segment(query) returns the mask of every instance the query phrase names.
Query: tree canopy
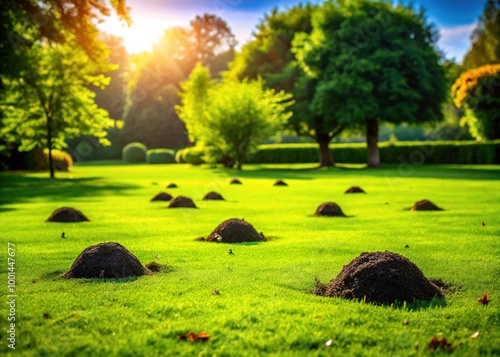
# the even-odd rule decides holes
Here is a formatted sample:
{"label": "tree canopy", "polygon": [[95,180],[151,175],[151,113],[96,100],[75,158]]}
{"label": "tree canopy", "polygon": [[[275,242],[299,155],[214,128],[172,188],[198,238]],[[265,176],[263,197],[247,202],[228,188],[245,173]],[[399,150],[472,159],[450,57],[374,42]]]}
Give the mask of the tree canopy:
{"label": "tree canopy", "polygon": [[223,59],[229,60],[234,49],[234,36],[224,20],[213,15],[205,14],[194,19],[188,28],[174,27],[167,30],[162,37],[155,45],[151,53],[139,54],[132,58],[134,70],[129,79],[128,97],[124,117],[124,127],[122,135],[124,143],[136,141],[143,143],[149,148],[175,148],[184,147],[189,144],[184,124],[178,117],[174,109],[175,105],[179,104],[179,98],[177,94],[180,88],[179,83],[186,79],[198,60],[210,67],[214,75],[227,67],[227,62],[223,63]]}
{"label": "tree canopy", "polygon": [[296,37],[294,41],[294,49],[301,67],[310,78],[316,81],[311,108],[317,114],[344,125],[355,126],[365,126],[368,151],[368,166],[375,167],[380,166],[380,159],[377,143],[379,119],[393,123],[409,122],[416,123],[442,119],[441,104],[446,99],[446,81],[435,46],[436,34],[433,28],[427,23],[423,13],[416,13],[411,6],[396,5],[386,2],[378,2],[361,0],[354,2],[326,2],[314,13],[313,30],[309,35],[303,34]]}
{"label": "tree canopy", "polygon": [[477,26],[471,36],[471,48],[466,55],[464,59],[463,64],[466,69],[470,69],[489,64],[493,64],[500,63],[500,0],[487,0],[484,9]]}
{"label": "tree canopy", "polygon": [[500,64],[496,65],[487,65],[464,72],[456,81],[452,87],[455,103],[458,107],[464,109],[467,123],[469,126],[472,136],[478,140],[493,139],[500,139],[500,97],[497,93],[500,88]]}
{"label": "tree canopy", "polygon": [[230,165],[235,164],[239,170],[247,160],[249,156],[263,140],[275,134],[277,130],[281,129],[291,113],[286,113],[286,107],[292,103],[288,102],[291,96],[271,89],[264,89],[262,81],[236,81],[225,77],[219,84],[212,80],[208,69],[199,63],[190,75],[189,79],[182,84],[181,99],[181,105],[176,107],[179,116],[185,123],[191,138],[196,144],[204,149],[206,162],[223,162]]}
{"label": "tree canopy", "polygon": [[2,133],[8,141],[19,143],[20,151],[28,151],[37,147],[49,149],[49,166],[51,174],[54,178],[51,150],[66,147],[65,139],[72,138],[84,134],[92,135],[100,139],[103,143],[107,143],[105,130],[109,125],[109,117],[107,112],[96,105],[94,101],[95,94],[87,86],[105,87],[109,82],[109,78],[97,73],[107,71],[110,67],[90,61],[83,50],[79,49],[75,42],[68,36],[65,44],[51,45],[44,41],[35,43],[29,50],[24,52],[24,69],[18,73],[20,78],[4,79],[5,90],[4,97],[0,102],[0,109],[4,115]]}
{"label": "tree canopy", "polygon": [[309,136],[319,143],[320,155],[319,159],[321,166],[333,166],[333,160],[329,146],[329,142],[345,128],[333,117],[323,115],[312,110],[311,104],[318,79],[308,77],[297,62],[292,49],[292,43],[296,34],[301,33],[309,34],[312,30],[312,15],[316,6],[309,4],[293,7],[283,12],[279,12],[276,8],[270,14],[266,15],[260,24],[253,40],[244,46],[230,66],[229,75],[241,79],[247,78],[252,79],[263,78],[266,86],[278,90],[284,90],[292,94],[294,98],[294,103],[289,109],[295,114],[289,118],[286,127],[299,135]]}

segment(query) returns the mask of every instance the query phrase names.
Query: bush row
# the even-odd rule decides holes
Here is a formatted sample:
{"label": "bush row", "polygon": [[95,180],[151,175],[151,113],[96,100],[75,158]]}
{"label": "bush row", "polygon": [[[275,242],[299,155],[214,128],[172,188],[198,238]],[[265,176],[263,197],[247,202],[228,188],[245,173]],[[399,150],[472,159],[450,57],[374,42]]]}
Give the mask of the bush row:
{"label": "bush row", "polygon": [[[379,146],[382,163],[440,164],[500,164],[500,140],[487,142],[463,141],[457,142],[415,142],[393,143],[380,143]],[[278,145],[261,145],[256,153],[249,159],[249,163],[313,163],[319,161],[319,152],[317,144],[280,144]],[[335,163],[366,163],[367,157],[366,144],[362,143],[354,144],[331,144],[330,149]]]}
{"label": "bush row", "polygon": [[138,142],[134,142],[124,146],[122,153],[122,159],[129,163],[142,163],[146,162],[150,164],[183,163],[189,163],[193,165],[198,165],[204,163],[202,158],[203,152],[201,148],[195,147],[190,147],[179,150],[176,152],[171,149],[155,149],[147,150],[146,146]]}

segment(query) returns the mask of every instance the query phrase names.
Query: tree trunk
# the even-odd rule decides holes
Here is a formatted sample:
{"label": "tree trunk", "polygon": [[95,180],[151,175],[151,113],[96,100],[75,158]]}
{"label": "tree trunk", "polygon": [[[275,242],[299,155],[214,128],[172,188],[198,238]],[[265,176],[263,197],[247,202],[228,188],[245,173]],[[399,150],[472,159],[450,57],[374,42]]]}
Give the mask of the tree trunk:
{"label": "tree trunk", "polygon": [[366,120],[366,129],[367,151],[368,156],[367,161],[368,167],[372,168],[376,168],[380,167],[380,155],[378,147],[378,133],[379,129],[378,124],[378,120],[374,119]]}
{"label": "tree trunk", "polygon": [[329,148],[329,144],[331,140],[330,136],[327,134],[316,134],[316,141],[318,142],[319,146],[319,157],[320,165],[321,167],[325,167],[334,166],[334,164],[332,156]]}
{"label": "tree trunk", "polygon": [[51,118],[47,118],[47,138],[48,154],[49,162],[50,178],[55,178],[54,168],[52,154],[52,133],[51,122]]}

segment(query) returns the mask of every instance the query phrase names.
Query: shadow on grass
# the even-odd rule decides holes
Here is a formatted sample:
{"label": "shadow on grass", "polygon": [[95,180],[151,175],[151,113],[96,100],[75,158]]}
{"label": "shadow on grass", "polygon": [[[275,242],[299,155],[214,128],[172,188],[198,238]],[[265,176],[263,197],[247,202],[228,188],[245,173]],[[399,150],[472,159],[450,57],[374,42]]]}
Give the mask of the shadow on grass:
{"label": "shadow on grass", "polygon": [[0,197],[2,197],[0,205],[5,205],[13,203],[22,203],[34,198],[43,198],[47,200],[59,201],[65,198],[94,197],[111,194],[116,195],[125,195],[126,191],[139,188],[141,186],[120,183],[110,182],[105,179],[100,177],[96,177],[69,179],[54,179],[38,177],[17,173],[2,173],[0,176]]}
{"label": "shadow on grass", "polygon": [[320,177],[328,177],[335,178],[336,174],[344,176],[363,176],[387,178],[432,178],[455,179],[482,180],[500,180],[500,166],[496,165],[491,165],[487,167],[479,164],[476,168],[472,165],[425,165],[403,166],[396,164],[387,164],[377,169],[369,168],[361,164],[339,164],[334,167],[321,167],[317,164],[250,164],[243,167],[243,170],[229,169],[221,167],[206,167],[207,170],[211,170],[221,175],[232,177],[256,179],[287,179],[310,180]]}

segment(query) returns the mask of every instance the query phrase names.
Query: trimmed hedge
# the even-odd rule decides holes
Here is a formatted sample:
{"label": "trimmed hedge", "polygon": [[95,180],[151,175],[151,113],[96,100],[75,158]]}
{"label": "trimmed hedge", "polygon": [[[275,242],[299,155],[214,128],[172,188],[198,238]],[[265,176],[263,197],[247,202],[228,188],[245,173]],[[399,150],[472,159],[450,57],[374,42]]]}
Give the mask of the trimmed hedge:
{"label": "trimmed hedge", "polygon": [[147,151],[147,162],[150,164],[156,164],[175,163],[175,160],[174,151],[169,149],[152,149]]}
{"label": "trimmed hedge", "polygon": [[[68,152],[61,150],[52,150],[52,156],[53,166],[55,170],[60,171],[69,171],[73,164],[73,160],[71,156]],[[48,170],[49,168],[49,150],[44,148],[43,153],[43,158],[41,162],[37,160],[41,159],[36,153],[34,157],[36,167],[37,169]]]}
{"label": "trimmed hedge", "polygon": [[[415,165],[426,164],[500,164],[500,140],[486,142],[464,141],[416,142],[379,143],[380,154],[382,163],[405,164],[411,164]],[[269,145],[261,145],[255,155],[249,158],[248,163],[312,163],[319,162],[319,150],[317,144],[271,144]],[[354,144],[331,144],[330,149],[335,163],[367,163],[366,143],[356,143]]]}
{"label": "trimmed hedge", "polygon": [[181,156],[184,161],[192,165],[200,165],[204,163],[206,163],[205,162],[202,157],[204,153],[203,149],[199,147],[189,147],[182,150],[182,154]]}
{"label": "trimmed hedge", "polygon": [[141,163],[146,162],[147,150],[146,146],[141,143],[137,142],[133,142],[125,146],[122,151],[122,156],[123,160],[129,163]]}
{"label": "trimmed hedge", "polygon": [[175,162],[178,163],[186,163],[184,155],[184,150],[186,149],[180,149],[176,152],[175,157]]}

